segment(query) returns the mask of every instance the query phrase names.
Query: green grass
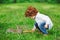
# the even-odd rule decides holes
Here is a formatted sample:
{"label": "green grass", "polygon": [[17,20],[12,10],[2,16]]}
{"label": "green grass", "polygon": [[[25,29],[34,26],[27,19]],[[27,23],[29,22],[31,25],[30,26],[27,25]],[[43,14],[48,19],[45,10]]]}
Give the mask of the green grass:
{"label": "green grass", "polygon": [[[0,40],[60,40],[60,4],[54,4],[40,3],[17,3],[15,4],[0,4]],[[20,25],[21,26],[23,30],[28,29],[28,30],[32,29],[34,24],[34,20],[30,19],[25,17],[24,14],[26,10],[26,8],[29,6],[35,6],[33,7],[37,8],[38,11],[49,16],[52,20],[54,24],[53,28],[49,31],[49,35],[47,36],[43,36],[43,34],[39,34],[38,31],[36,31],[33,33],[24,33],[20,34],[14,33],[7,33],[6,35],[6,29],[11,28],[16,28],[16,25]]]}

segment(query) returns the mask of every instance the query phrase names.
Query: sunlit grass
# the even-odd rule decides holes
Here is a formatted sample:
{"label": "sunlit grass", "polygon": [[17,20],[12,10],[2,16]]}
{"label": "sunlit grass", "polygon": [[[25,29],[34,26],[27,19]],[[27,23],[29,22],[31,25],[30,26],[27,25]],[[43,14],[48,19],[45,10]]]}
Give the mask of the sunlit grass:
{"label": "sunlit grass", "polygon": [[[40,3],[18,3],[14,4],[1,4],[3,5],[0,4],[1,5],[0,8],[0,40],[58,40],[59,39],[60,40],[60,30],[59,32],[60,28],[60,4],[54,4]],[[34,24],[34,20],[30,19],[25,17],[24,14],[26,10],[26,8],[29,6],[35,6],[33,7],[37,8],[38,11],[44,14],[49,16],[52,20],[54,24],[53,28],[52,28],[50,32],[49,30],[49,35],[45,37],[45,36],[42,35],[44,34],[40,34],[36,31],[33,33],[24,33],[20,34],[14,33],[16,34],[12,33],[7,33],[6,35],[6,29],[11,28],[16,28],[16,25],[20,25],[20,28],[21,26],[23,30],[27,30],[28,29],[29,30],[33,28]]]}

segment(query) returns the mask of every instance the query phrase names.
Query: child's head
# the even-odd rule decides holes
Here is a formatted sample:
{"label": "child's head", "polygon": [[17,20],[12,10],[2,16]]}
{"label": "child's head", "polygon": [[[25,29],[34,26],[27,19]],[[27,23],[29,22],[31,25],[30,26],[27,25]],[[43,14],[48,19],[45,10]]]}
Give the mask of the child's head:
{"label": "child's head", "polygon": [[31,17],[36,16],[37,12],[38,13],[37,9],[31,6],[29,6],[26,11],[25,14],[26,17]]}

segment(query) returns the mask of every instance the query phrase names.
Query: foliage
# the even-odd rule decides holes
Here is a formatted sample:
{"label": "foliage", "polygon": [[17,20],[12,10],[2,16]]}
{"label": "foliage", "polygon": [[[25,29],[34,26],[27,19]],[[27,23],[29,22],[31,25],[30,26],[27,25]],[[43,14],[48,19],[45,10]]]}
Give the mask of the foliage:
{"label": "foliage", "polygon": [[40,2],[38,3],[43,2],[54,3],[60,3],[60,0],[0,0],[0,3],[18,3],[29,2]]}

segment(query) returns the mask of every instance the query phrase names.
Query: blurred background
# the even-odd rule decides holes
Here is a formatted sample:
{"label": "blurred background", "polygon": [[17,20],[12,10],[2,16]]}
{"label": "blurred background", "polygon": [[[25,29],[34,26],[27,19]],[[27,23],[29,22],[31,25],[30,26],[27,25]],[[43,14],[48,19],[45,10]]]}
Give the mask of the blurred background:
{"label": "blurred background", "polygon": [[[60,40],[60,0],[0,0],[0,40]],[[21,27],[23,30],[31,30],[33,28],[35,21],[29,18],[26,18],[25,15],[24,15],[26,10],[28,6],[32,6],[36,8],[40,13],[47,15],[50,17],[54,25],[53,27],[49,32],[48,36],[45,37],[44,35],[38,32],[38,30],[34,31],[36,32],[30,33],[21,33],[23,34],[14,33],[10,32],[6,33],[8,30],[6,29],[10,29],[8,28],[12,29],[10,28],[17,29],[17,26]]]}
{"label": "blurred background", "polygon": [[53,3],[60,3],[60,0],[0,0],[0,3],[18,3],[29,2],[37,2],[41,3],[42,2]]}

